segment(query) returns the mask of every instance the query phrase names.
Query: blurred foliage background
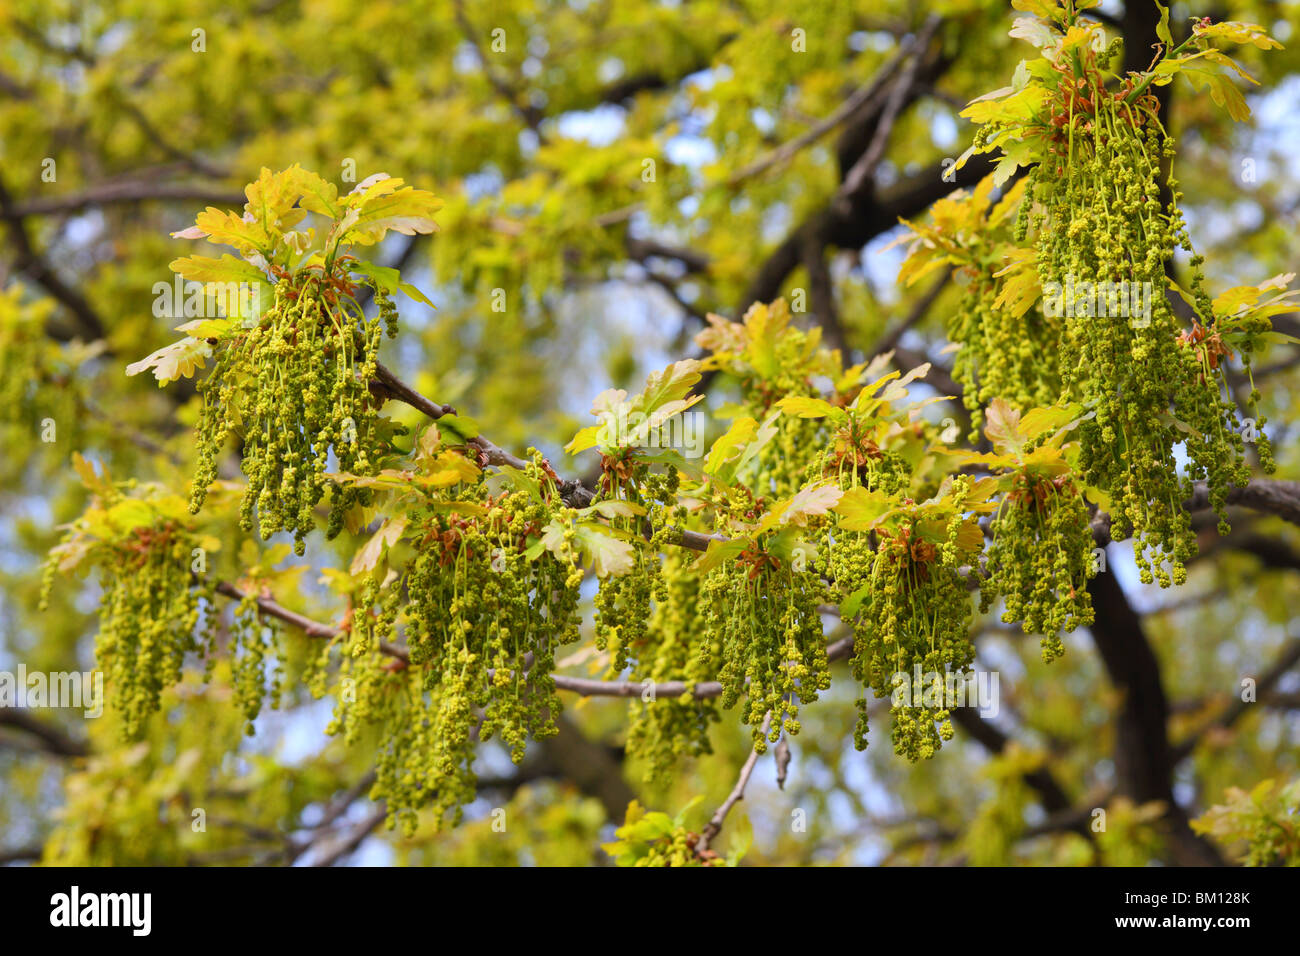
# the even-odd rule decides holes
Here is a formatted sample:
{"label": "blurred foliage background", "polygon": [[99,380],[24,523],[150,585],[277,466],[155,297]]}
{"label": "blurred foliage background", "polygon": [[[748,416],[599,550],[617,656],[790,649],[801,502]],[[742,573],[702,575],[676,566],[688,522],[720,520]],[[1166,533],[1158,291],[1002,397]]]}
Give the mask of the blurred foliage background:
{"label": "blurred foliage background", "polygon": [[[493,441],[517,451],[536,443],[569,475],[591,469],[559,451],[604,387],[638,388],[647,371],[686,354],[708,311],[739,317],[750,303],[786,296],[855,362],[894,346],[898,363],[946,362],[942,323],[961,295],[953,283],[898,287],[897,223],[988,171],[978,161],[944,178],[972,131],[957,114],[969,100],[1004,84],[1029,49],[1007,35],[1014,13],[1003,0],[568,0],[113,2],[0,0],[0,670],[89,670],[97,588],[64,584],[46,614],[35,609],[41,558],[87,497],[69,462],[75,450],[126,475],[184,488],[191,466],[192,383],[160,389],[122,367],[173,339],[173,321],[153,314],[154,288],[188,247],[168,237],[204,206],[239,207],[258,169],[300,163],[346,185],[384,171],[445,200],[434,237],[390,236],[379,256],[429,293],[438,310],[402,300],[403,333],[384,360],[423,392],[473,415]],[[1268,828],[1294,833],[1300,698],[1300,533],[1282,520],[1243,513],[1223,540],[1209,526],[1187,586],[1164,593],[1138,585],[1125,544],[1110,546],[1111,573],[1097,578],[1098,628],[1133,651],[1127,670],[1101,658],[1089,631],[1069,635],[1065,659],[1044,668],[1036,643],[988,617],[976,620],[980,666],[1001,673],[1001,713],[968,717],[936,759],[911,767],[882,746],[852,750],[853,691],[839,686],[806,710],[784,790],[767,756],[716,848],[750,842],[746,864],[1142,864],[1240,861]],[[120,747],[111,722],[59,710],[0,713],[0,860],[114,864],[215,863],[600,864],[630,801],[678,814],[697,830],[734,785],[750,732],[724,718],[710,756],[684,761],[670,787],[650,788],[622,756],[627,701],[573,699],[556,738],[536,745],[518,768],[493,744],[481,748],[479,798],[455,832],[388,835],[367,798],[369,754],[323,735],[331,705],[298,691],[246,737],[220,672],[210,686],[191,678],[170,694],[142,743]],[[1288,48],[1240,58],[1261,85],[1246,92],[1254,121],[1235,125],[1205,98],[1171,87],[1167,107],[1189,222],[1213,290],[1286,272],[1300,259],[1300,3],[1230,0],[1172,6],[1176,40],[1192,15],[1261,23]],[[220,552],[231,567],[278,558],[277,599],[319,620],[335,620],[342,609],[318,580],[322,567],[345,566],[359,539],[314,540],[303,562],[249,545],[231,520]],[[1283,479],[1299,479],[1300,354],[1281,345],[1255,365]],[[895,70],[900,47],[933,15],[939,51],[921,64],[891,128],[851,107],[854,94]],[[1095,10],[1138,70],[1149,62],[1158,13],[1149,0],[1107,1]],[[872,148],[879,150],[864,182],[844,186],[850,169]],[[309,638],[288,634],[289,672],[301,669]],[[1140,725],[1120,717],[1132,694],[1150,704]],[[1258,702],[1234,708],[1246,677],[1258,680]],[[586,676],[588,663],[575,645],[566,669]]]}

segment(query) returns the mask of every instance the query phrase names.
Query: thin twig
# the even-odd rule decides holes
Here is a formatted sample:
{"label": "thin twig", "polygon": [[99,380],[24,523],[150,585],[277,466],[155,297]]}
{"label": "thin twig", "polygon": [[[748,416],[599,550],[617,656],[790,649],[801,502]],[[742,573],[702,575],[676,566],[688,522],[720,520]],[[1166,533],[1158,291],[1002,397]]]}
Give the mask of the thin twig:
{"label": "thin twig", "polygon": [[864,120],[880,108],[879,98],[905,56],[911,53],[910,45],[903,45],[895,53],[892,58],[879,69],[871,82],[859,88],[834,111],[807,131],[775,149],[748,166],[732,174],[728,180],[728,185],[733,186],[762,173],[773,166],[787,162],[801,150],[860,112]]}
{"label": "thin twig", "polygon": [[[734,805],[743,799],[746,787],[751,777],[759,755],[757,751],[751,751],[741,770],[737,783],[725,801],[715,812],[709,822],[705,827],[695,848],[696,854],[701,854],[708,850],[711,842],[720,832],[726,817]],[[765,715],[760,732],[766,735],[771,725],[771,711]]]}
{"label": "thin twig", "polygon": [[910,60],[892,89],[868,148],[847,173],[835,199],[847,212],[851,207],[853,198],[859,194],[881,158],[896,119],[901,112],[913,85],[925,51],[942,21],[937,15],[931,14],[909,48]]}
{"label": "thin twig", "polygon": [[327,867],[332,866],[355,851],[366,838],[383,823],[387,815],[385,806],[381,803],[366,817],[362,820],[338,843],[322,856],[310,862],[312,867]]}

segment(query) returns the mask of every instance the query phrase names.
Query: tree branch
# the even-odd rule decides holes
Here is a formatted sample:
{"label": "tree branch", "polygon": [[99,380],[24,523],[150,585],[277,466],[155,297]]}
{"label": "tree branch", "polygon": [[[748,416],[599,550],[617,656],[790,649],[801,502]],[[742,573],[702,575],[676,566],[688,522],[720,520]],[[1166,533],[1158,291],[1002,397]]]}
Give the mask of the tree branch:
{"label": "tree branch", "polygon": [[87,208],[122,203],[149,201],[190,201],[226,206],[241,206],[247,201],[244,194],[226,189],[198,184],[126,180],[100,183],[78,192],[27,201],[17,206],[13,213],[20,217],[27,217],[80,212]]}
{"label": "tree branch", "polygon": [[[1246,713],[1251,705],[1237,696],[1226,710],[1173,748],[1173,758],[1175,763],[1189,756],[1201,740],[1213,730],[1229,729]],[[1256,681],[1256,700],[1263,701],[1290,670],[1300,663],[1300,637],[1293,637],[1286,641],[1274,662]]]}
{"label": "tree branch", "polygon": [[87,337],[92,340],[106,338],[105,326],[99,316],[80,292],[65,283],[33,245],[24,221],[24,216],[16,208],[2,178],[0,178],[0,216],[8,225],[11,238],[16,251],[17,266],[20,271],[25,272],[54,298],[65,306],[74,317]]}
{"label": "tree branch", "polygon": [[[714,814],[702,832],[694,849],[698,856],[708,851],[712,841],[720,832],[726,817],[735,804],[742,800],[747,786],[757,762],[759,755],[757,751],[751,750],[740,772],[738,780],[730,794]],[[761,729],[764,735],[768,732],[771,722],[771,714],[769,711],[764,718]]]}
{"label": "tree branch", "polygon": [[89,754],[89,748],[84,742],[76,740],[57,727],[34,716],[25,708],[4,707],[0,709],[0,727],[8,727],[29,735],[39,742],[40,749],[49,754],[62,757],[83,757]]}

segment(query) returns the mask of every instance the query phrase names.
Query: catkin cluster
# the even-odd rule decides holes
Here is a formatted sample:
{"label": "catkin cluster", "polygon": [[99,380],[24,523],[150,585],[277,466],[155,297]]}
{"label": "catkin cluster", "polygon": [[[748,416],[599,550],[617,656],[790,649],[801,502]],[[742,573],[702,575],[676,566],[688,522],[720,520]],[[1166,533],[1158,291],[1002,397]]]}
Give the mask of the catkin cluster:
{"label": "catkin cluster", "polygon": [[[649,623],[633,669],[633,680],[641,682],[645,690],[632,704],[627,743],[628,753],[645,761],[647,782],[667,783],[670,772],[680,757],[712,753],[708,728],[720,718],[715,700],[697,700],[691,692],[695,685],[714,679],[708,663],[719,653],[705,627],[700,605],[701,577],[690,568],[690,559],[679,549],[670,549],[664,560]],[[676,697],[659,697],[653,692],[656,686],[672,681],[683,681],[688,692]]]}
{"label": "catkin cluster", "polygon": [[[790,563],[750,549],[737,560],[725,562],[705,575],[699,596],[705,608],[704,625],[711,647],[719,647],[721,656],[718,678],[722,685],[721,705],[730,709],[745,695],[741,721],[751,726],[755,750],[763,754],[769,741],[777,742],[783,733],[799,733],[798,706],[815,701],[820,692],[829,688],[831,680],[819,608],[826,590],[815,569],[795,570]],[[766,736],[761,729],[766,714],[772,716]]]}
{"label": "catkin cluster", "polygon": [[378,314],[367,319],[350,295],[322,275],[296,279],[277,283],[272,304],[257,324],[226,341],[219,350],[212,373],[198,385],[204,401],[197,434],[198,462],[192,488],[191,511],[197,513],[217,472],[217,458],[229,434],[236,431],[243,441],[242,469],[249,483],[241,506],[241,527],[252,531],[255,520],[263,539],[282,529],[294,532],[296,554],[304,554],[306,534],[316,526],[313,512],[329,485],[333,488],[326,536],[337,534],[350,507],[367,500],[368,490],[330,482],[325,476],[331,450],[341,472],[370,476],[377,471],[380,447],[374,401],[368,388],[376,370],[377,350],[384,330],[395,335],[395,309],[383,289],[375,287]]}
{"label": "catkin cluster", "polygon": [[[460,513],[434,503],[408,516],[415,553],[403,573],[382,589],[373,584],[364,591],[353,618],[351,639],[344,664],[356,686],[351,700],[341,696],[340,712],[333,729],[354,739],[362,722],[377,722],[384,728],[381,760],[375,793],[388,801],[391,820],[410,831],[416,825],[416,810],[428,804],[439,823],[449,814],[458,822],[462,805],[473,798],[475,779],[472,768],[476,740],[499,738],[516,763],[523,758],[527,740],[552,736],[561,706],[552,675],[557,647],[579,639],[577,610],[582,572],[572,561],[559,560],[549,549],[530,554],[531,542],[551,520],[555,507],[521,490],[489,498],[484,513]],[[380,644],[391,636],[403,597],[406,602],[402,617],[410,664],[379,654]]]}
{"label": "catkin cluster", "polygon": [[[1037,246],[1040,281],[1059,291],[1061,369],[1068,398],[1083,402],[1096,416],[1079,426],[1083,480],[1109,494],[1113,533],[1118,539],[1133,534],[1137,561],[1143,582],[1180,583],[1186,578],[1185,562],[1195,551],[1189,516],[1182,506],[1193,479],[1206,479],[1212,506],[1222,512],[1229,486],[1249,480],[1235,404],[1224,399],[1219,355],[1196,346],[1198,323],[1191,333],[1182,332],[1167,295],[1166,265],[1178,247],[1192,249],[1178,203],[1177,182],[1164,171],[1175,149],[1144,96],[1132,102],[1082,78],[1065,78],[1053,108],[1066,120],[1037,178]],[[1197,257],[1193,259],[1192,294],[1203,315],[1213,316]],[[1174,446],[1184,442],[1190,465],[1180,480]]]}
{"label": "catkin cluster", "polygon": [[[974,649],[969,639],[971,601],[966,583],[958,571],[964,558],[955,541],[959,522],[953,521],[948,542],[938,545],[924,539],[912,522],[896,531],[878,529],[879,543],[873,555],[858,542],[857,560],[870,559],[870,573],[866,580],[865,614],[855,629],[853,672],[856,679],[880,698],[895,696],[900,677],[911,681],[916,673],[962,674],[974,660]],[[954,734],[946,705],[916,704],[910,693],[892,706],[894,752],[912,761],[930,757]],[[859,716],[854,735],[855,747],[865,749],[868,731],[867,699],[858,699]]]}
{"label": "catkin cluster", "polygon": [[[160,709],[163,690],[179,682],[185,655],[205,648],[211,653],[216,629],[215,594],[211,582],[192,576],[191,563],[195,539],[173,522],[164,521],[138,527],[119,539],[96,543],[92,556],[103,593],[99,607],[99,628],[95,644],[96,667],[105,673],[112,707],[120,713],[123,739],[138,739],[148,718]],[[63,549],[56,547],[45,564],[40,607],[46,608]],[[81,532],[74,526],[65,538],[65,544]]]}
{"label": "catkin cluster", "polygon": [[987,553],[987,576],[981,583],[981,612],[986,612],[999,595],[1005,600],[1004,623],[1021,622],[1024,633],[1041,635],[1043,660],[1050,663],[1065,652],[1059,635],[1093,623],[1094,615],[1086,585],[1094,567],[1088,508],[1068,475],[1052,478],[1023,470],[1016,473],[1014,488],[1006,495],[991,523],[992,541]]}
{"label": "catkin cluster", "polygon": [[[645,462],[630,463],[626,478],[610,473],[603,500],[626,502],[645,514],[614,516],[609,521],[610,528],[634,546],[634,565],[629,573],[604,577],[594,598],[594,639],[597,649],[608,653],[610,662],[607,672],[613,678],[644,657],[642,651],[651,640],[652,596],[663,591],[662,562],[660,552],[675,533],[673,526],[660,519],[669,513],[666,505],[674,501],[680,478],[674,469],[664,476],[653,473]],[[653,528],[648,539],[644,532]]]}
{"label": "catkin cluster", "polygon": [[645,852],[631,865],[637,867],[717,867],[726,865],[725,860],[713,851],[705,851],[704,855],[697,851],[699,836],[683,827],[674,827],[670,835],[646,843]]}
{"label": "catkin cluster", "polygon": [[[1008,257],[1020,256],[1028,228],[1031,203],[1024,200],[1027,191],[1032,195],[1039,174],[1036,166],[1025,179],[1010,186],[995,204],[992,198],[993,175],[985,178],[970,194],[936,203],[935,225],[911,227],[923,241],[914,245],[912,256],[924,262],[946,252],[948,262],[957,264],[952,279],[963,290],[957,309],[947,313],[945,328],[948,339],[959,346],[954,356],[952,376],[962,387],[961,400],[971,416],[972,441],[977,435],[985,407],[999,398],[1020,409],[1056,402],[1061,390],[1058,345],[1059,325],[1012,293],[1018,270],[1006,275]],[[1018,213],[1013,227],[1008,217],[1013,208]]]}
{"label": "catkin cluster", "polygon": [[[245,733],[250,737],[255,733],[253,722],[259,714],[265,700],[269,699],[273,710],[279,709],[283,693],[284,672],[279,629],[260,618],[255,594],[250,588],[235,610],[230,649],[232,682],[235,700],[246,720]],[[269,665],[268,657],[275,662]]]}

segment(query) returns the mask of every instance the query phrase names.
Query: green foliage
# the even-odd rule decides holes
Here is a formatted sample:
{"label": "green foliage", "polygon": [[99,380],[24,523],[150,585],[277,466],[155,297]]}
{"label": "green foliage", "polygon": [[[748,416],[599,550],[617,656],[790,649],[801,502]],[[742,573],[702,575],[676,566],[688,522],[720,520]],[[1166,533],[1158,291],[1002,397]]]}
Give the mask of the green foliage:
{"label": "green foliage", "polygon": [[1006,491],[990,524],[992,540],[987,553],[987,576],[981,583],[981,612],[986,612],[998,595],[1005,599],[1004,623],[1021,622],[1024,632],[1042,634],[1043,661],[1051,663],[1065,652],[1058,635],[1094,621],[1087,580],[1095,572],[1089,511],[1072,474],[1068,454],[1076,451],[1076,445],[1062,446],[1063,438],[1089,416],[1079,416],[1081,405],[1035,409],[1024,417],[998,399],[989,408],[986,434],[996,453],[963,455],[963,459],[1003,470],[999,481]]}
{"label": "green foliage", "polygon": [[1225,795],[1225,803],[1214,805],[1191,824],[1196,832],[1213,836],[1227,845],[1245,843],[1244,863],[1249,866],[1300,866],[1300,783],[1279,786],[1272,779],[1261,781],[1248,793],[1236,787],[1229,788]]}
{"label": "green foliage", "polygon": [[[343,678],[355,682],[354,695],[342,695],[335,727],[355,742],[362,721],[380,723],[385,737],[374,794],[388,799],[390,822],[414,833],[417,809],[431,802],[435,821],[449,815],[459,822],[461,805],[474,797],[474,741],[500,737],[516,764],[524,758],[526,740],[553,736],[560,705],[552,676],[557,648],[577,639],[578,586],[582,579],[575,527],[565,527],[565,509],[538,456],[528,473],[514,473],[514,490],[493,494],[480,478],[453,497],[430,488],[417,493],[405,516],[375,532],[377,540],[409,538],[415,552],[400,573],[394,570],[381,582],[378,556],[360,555],[352,570],[363,579],[344,653]],[[380,648],[392,635],[403,596],[407,600],[400,613],[408,648],[408,660],[385,657]]]}
{"label": "green foliage", "polygon": [[744,400],[736,411],[738,426],[750,418],[758,428],[746,455],[733,471],[735,477],[750,484],[759,495],[791,496],[802,486],[806,464],[823,438],[819,424],[796,417],[769,417],[778,401],[789,396],[813,396],[817,394],[813,379],[818,376],[843,376],[840,353],[820,347],[821,330],[818,326],[805,331],[793,324],[793,317],[784,298],[771,303],[753,303],[739,324],[715,315],[708,315],[710,326],[695,337],[696,344],[712,353],[702,364],[703,370],[721,369],[738,379]]}
{"label": "green foliage", "polygon": [[[953,733],[946,702],[917,704],[911,694],[896,695],[899,674],[909,678],[919,665],[920,673],[963,674],[973,661],[975,652],[968,635],[971,606],[969,590],[959,570],[973,561],[984,541],[976,520],[964,515],[969,508],[984,509],[989,489],[974,485],[968,477],[957,477],[936,496],[918,504],[905,503],[864,520],[859,504],[873,494],[862,489],[840,502],[841,527],[877,533],[880,543],[868,565],[860,571],[852,597],[864,610],[858,610],[853,663],[854,676],[879,697],[893,697],[894,750],[911,761],[931,757]],[[860,750],[866,747],[868,729],[867,702],[862,697],[853,741]]]}
{"label": "green foliage", "polygon": [[646,811],[634,800],[628,807],[624,823],[616,832],[617,841],[602,846],[619,867],[661,867],[736,866],[745,851],[743,846],[725,859],[712,850],[698,850],[699,835],[687,829],[686,818],[695,801],[688,805],[675,818],[658,811]]}
{"label": "green foliage", "polygon": [[600,832],[606,821],[605,811],[597,801],[564,787],[543,782],[538,785],[522,785],[509,801],[481,820],[468,821],[456,830],[436,832],[433,836],[400,842],[396,848],[399,860],[408,865],[454,866],[466,867],[505,866],[568,867],[590,865],[601,855],[599,848]]}
{"label": "green foliage", "polygon": [[999,174],[987,175],[969,195],[960,190],[932,205],[929,224],[906,223],[914,237],[899,273],[898,282],[909,286],[939,269],[951,268],[963,291],[959,306],[950,312],[945,328],[949,339],[959,346],[953,365],[953,378],[962,385],[962,399],[976,429],[988,404],[1000,398],[1018,409],[1054,403],[1061,392],[1059,329],[1035,306],[1041,294],[1032,250],[1023,247],[1033,201],[1026,201],[1039,174],[1037,165],[1029,175],[1012,184],[995,203],[992,196]]}
{"label": "green foliage", "polygon": [[[667,783],[681,756],[702,756],[714,752],[709,737],[710,726],[721,719],[716,702],[711,699],[697,699],[693,690],[698,684],[712,680],[718,651],[713,632],[707,628],[707,613],[701,604],[702,580],[680,548],[665,555],[651,616],[631,674],[633,680],[639,680],[647,690],[631,704],[631,719],[627,733],[628,754],[645,761],[646,782]],[[672,681],[684,681],[689,691],[673,699],[654,696],[655,686]]]}
{"label": "green foliage", "polygon": [[[872,202],[934,191],[951,101],[984,92],[992,69],[1012,83],[970,103],[976,152],[1002,151],[995,173],[910,217],[897,303],[836,252],[829,263],[831,314],[801,315],[816,255],[837,250],[870,212],[838,202],[857,118],[820,125],[873,78],[924,14],[908,4],[754,3],[503,5],[491,15],[509,43],[486,54],[487,20],[470,5],[313,4],[309,16],[275,4],[246,16],[163,3],[147,17],[114,2],[83,9],[21,0],[0,9],[0,134],[14,152],[4,171],[36,253],[0,265],[13,288],[0,292],[0,429],[5,439],[5,649],[45,661],[75,660],[85,624],[64,581],[60,614],[31,617],[30,556],[49,548],[49,526],[81,513],[51,556],[50,575],[94,569],[102,591],[95,663],[109,674],[109,720],[89,730],[93,755],[62,777],[65,808],[46,847],[47,863],[267,861],[240,849],[241,832],[198,835],[184,814],[200,802],[248,813],[262,830],[302,833],[301,813],[375,772],[370,795],[387,803],[396,852],[421,863],[588,863],[606,810],[559,785],[516,791],[505,832],[476,815],[478,758],[498,740],[523,777],[575,774],[552,750],[562,695],[553,677],[585,662],[631,702],[585,697],[567,716],[641,766],[656,804],[731,789],[737,762],[786,736],[798,748],[790,796],[747,794],[746,807],[777,813],[772,861],[850,859],[863,847],[830,818],[844,798],[862,818],[861,761],[907,809],[963,834],[950,849],[981,865],[1030,860],[1143,864],[1164,858],[1159,805],[1110,804],[1110,828],[1089,839],[1051,832],[1026,847],[1035,774],[1089,775],[1105,755],[1114,705],[1089,654],[1062,661],[1062,634],[1089,624],[1093,509],[1108,512],[1114,537],[1133,535],[1144,582],[1183,583],[1195,542],[1182,503],[1199,480],[1221,514],[1232,487],[1275,465],[1268,440],[1244,447],[1236,363],[1252,386],[1246,410],[1262,426],[1251,363],[1288,339],[1271,325],[1295,306],[1290,274],[1211,295],[1209,283],[1282,270],[1290,248],[1277,181],[1250,193],[1267,226],[1191,262],[1186,292],[1164,273],[1192,251],[1185,223],[1243,198],[1214,144],[1249,113],[1238,83],[1254,81],[1215,46],[1234,42],[1273,81],[1292,64],[1260,27],[1238,22],[1159,25],[1163,49],[1146,72],[1117,73],[1119,46],[1075,4],[1015,0],[1027,16],[1004,38],[1005,3],[946,1],[922,82],[897,113]],[[972,802],[966,784],[983,755],[958,746],[926,765],[953,733],[948,706],[895,698],[897,674],[969,672],[977,643],[1003,642],[971,608],[978,605],[1042,643],[1009,638],[996,649],[1025,668],[1011,708],[1018,732],[1050,744],[990,761],[991,797]],[[203,315],[128,372],[152,371],[163,392],[119,373],[159,332],[142,303],[171,252],[163,236],[192,197],[212,205],[178,236],[226,248],[173,261]],[[705,320],[699,355],[651,372],[642,391],[603,390],[591,408],[600,424],[572,420],[591,368],[617,368],[614,386],[641,379],[638,355],[680,354],[700,325],[649,322],[622,300],[644,276]],[[265,707],[305,705],[305,695],[334,698],[333,740],[298,768],[241,740]],[[619,864],[716,865],[684,822],[633,806],[609,851]],[[1042,306],[1047,284],[1067,277],[1153,283],[1151,323]],[[1285,858],[1288,804],[1269,794],[1204,817],[1217,839],[1246,839],[1264,863]],[[864,348],[908,308],[910,294],[951,270],[955,286],[886,355],[857,357],[822,347],[822,323]],[[1229,650],[1248,656],[1259,609],[1240,611],[1244,558],[1189,573],[1232,595],[1213,619]],[[942,394],[906,402],[909,386],[943,380],[936,328],[954,344],[952,367],[979,451],[955,450]],[[1146,618],[1161,664],[1218,692],[1214,651]],[[723,423],[703,465],[646,443],[653,427],[704,411]],[[477,416],[392,407],[379,349],[417,370],[416,389]],[[120,487],[86,467],[91,503],[60,474],[68,442],[121,473],[158,476],[159,486]],[[890,697],[894,748],[857,757],[841,745],[856,698],[855,745],[866,747],[868,706]],[[1282,744],[1203,755],[1218,780],[1290,759]],[[594,498],[534,453],[527,467],[478,436],[480,426],[506,449],[567,447]],[[0,807],[41,802],[61,784],[57,772],[20,775]],[[404,308],[396,350],[398,295],[432,306],[403,276],[434,269],[439,312]],[[828,641],[853,634],[847,694],[832,694]],[[1165,129],[1150,93],[1182,75],[1186,89]],[[573,133],[565,118],[582,113],[618,131],[605,142]],[[785,833],[786,803],[816,808],[808,838]],[[1260,583],[1269,625],[1284,617],[1284,583]],[[755,271],[796,245],[799,260],[772,285]],[[107,320],[100,335],[58,285],[77,280],[86,308]],[[242,541],[221,551],[221,573],[195,571],[194,551]],[[448,203],[379,173],[381,165],[436,185]],[[1252,0],[1230,0],[1228,17],[1274,16]],[[188,47],[195,21],[212,32],[206,56]],[[59,157],[57,181],[32,172],[47,151]],[[60,426],[55,448],[34,437],[46,417]],[[285,538],[262,554],[239,531]],[[676,160],[683,139],[717,160]],[[1015,65],[1026,39],[1042,54]],[[208,685],[184,671],[201,657]]]}
{"label": "green foliage", "polygon": [[[1095,416],[1080,424],[1080,475],[1108,503],[1115,538],[1135,536],[1135,554],[1143,582],[1182,583],[1195,546],[1188,516],[1181,506],[1196,479],[1207,480],[1211,504],[1222,516],[1229,487],[1249,480],[1237,408],[1230,398],[1224,360],[1232,355],[1203,286],[1202,257],[1193,255],[1191,305],[1196,314],[1190,329],[1183,329],[1164,292],[1171,287],[1164,270],[1177,248],[1193,251],[1178,203],[1182,195],[1166,167],[1176,148],[1159,119],[1159,104],[1146,87],[1183,71],[1208,83],[1211,75],[1187,64],[1200,56],[1236,68],[1230,59],[1207,44],[1214,37],[1253,41],[1260,29],[1196,30],[1188,43],[1206,48],[1181,59],[1169,47],[1152,74],[1118,77],[1107,68],[1116,51],[1106,45],[1102,26],[1055,11],[1047,20],[1021,17],[1011,32],[1043,48],[1042,58],[1022,62],[1012,85],[974,101],[962,114],[981,125],[970,153],[998,149],[1005,155],[992,180],[999,185],[1020,165],[1034,165],[1015,239],[1035,233],[1033,254],[1008,253],[1019,263],[1035,258],[1047,317],[1055,332],[1045,351],[1059,352],[1062,398],[1083,403]],[[1180,480],[1173,453],[1175,445],[1183,444],[1192,463]],[[1023,382],[1012,380],[1004,397],[1019,404],[1027,395]],[[1148,289],[1148,298],[1139,317],[1134,289]],[[1271,463],[1266,436],[1261,438],[1261,462]],[[1245,116],[1228,100],[1234,120]],[[967,363],[978,362],[984,353],[977,349]]]}
{"label": "green foliage", "polygon": [[[197,514],[217,473],[217,459],[230,433],[238,433],[243,443],[243,471],[249,480],[241,511],[241,527],[252,530],[255,513],[263,539],[282,529],[293,530],[296,554],[304,554],[306,536],[315,526],[313,510],[325,493],[327,460],[332,451],[342,471],[363,475],[377,473],[392,433],[377,417],[371,391],[381,334],[396,335],[397,314],[389,293],[399,289],[424,299],[392,270],[357,260],[348,249],[378,243],[390,229],[410,235],[433,231],[438,199],[378,173],[344,196],[319,176],[296,166],[275,174],[264,168],[259,179],[248,186],[244,216],[209,207],[191,228],[176,235],[235,247],[243,260],[226,255],[219,260],[196,256],[174,261],[171,268],[188,279],[249,294],[226,294],[224,315],[179,326],[191,336],[128,367],[128,375],[152,368],[160,384],[191,375],[216,350],[215,366],[199,387],[205,399],[197,437],[199,460],[189,507]],[[338,535],[351,508],[369,503],[370,492],[334,484],[326,537]],[[356,297],[362,284],[369,287],[380,309],[367,319]],[[325,219],[321,228],[296,229],[310,212]],[[273,297],[269,307],[259,309],[264,290]]]}
{"label": "green foliage", "polygon": [[[215,592],[210,581],[196,580],[191,569],[196,554],[217,548],[215,540],[197,535],[182,501],[154,487],[137,496],[126,493],[135,483],[113,484],[106,469],[100,474],[78,454],[75,462],[87,486],[96,493],[88,509],[70,526],[47,559],[41,597],[42,607],[47,606],[57,574],[96,568],[104,595],[99,605],[100,627],[95,646],[96,663],[106,672],[113,706],[121,710],[123,737],[138,738],[147,719],[159,709],[163,690],[179,681],[186,652],[212,649],[216,638]],[[206,621],[201,623],[201,609],[207,607]]]}
{"label": "green foliage", "polygon": [[[815,568],[795,569],[791,564],[756,545],[743,551],[737,560],[721,565],[704,576],[700,594],[705,610],[704,628],[712,646],[720,646],[719,658],[710,657],[709,664],[720,663],[718,678],[723,688],[721,706],[729,709],[744,695],[746,699],[740,719],[752,727],[755,751],[765,753],[767,742],[777,742],[783,733],[799,733],[799,704],[812,702],[830,686],[830,674],[818,608],[824,592]],[[764,718],[771,714],[770,728],[764,733]]]}

